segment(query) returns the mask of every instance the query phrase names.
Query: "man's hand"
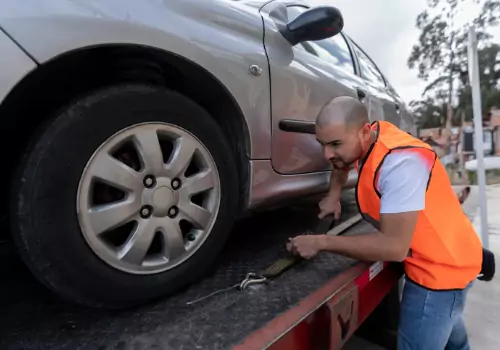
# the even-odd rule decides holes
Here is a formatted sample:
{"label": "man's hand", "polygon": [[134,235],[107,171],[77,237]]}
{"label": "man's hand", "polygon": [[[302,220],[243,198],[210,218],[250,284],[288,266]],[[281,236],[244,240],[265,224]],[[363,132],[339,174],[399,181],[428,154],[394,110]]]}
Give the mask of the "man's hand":
{"label": "man's hand", "polygon": [[321,200],[319,204],[320,212],[318,216],[320,220],[321,219],[331,214],[333,214],[336,221],[340,218],[341,210],[341,206],[340,201],[338,198],[331,196],[327,196]]}
{"label": "man's hand", "polygon": [[321,239],[320,235],[301,235],[293,238],[289,238],[289,242],[287,244],[287,250],[294,255],[298,255],[305,259],[309,259],[317,255],[320,250],[321,246]]}
{"label": "man's hand", "polygon": [[332,169],[330,177],[330,187],[327,195],[321,200],[319,204],[320,210],[319,219],[322,219],[328,215],[333,214],[336,221],[340,218],[341,209],[340,202],[340,198],[344,184],[345,184],[348,178],[349,171],[351,170],[352,166],[348,169]]}

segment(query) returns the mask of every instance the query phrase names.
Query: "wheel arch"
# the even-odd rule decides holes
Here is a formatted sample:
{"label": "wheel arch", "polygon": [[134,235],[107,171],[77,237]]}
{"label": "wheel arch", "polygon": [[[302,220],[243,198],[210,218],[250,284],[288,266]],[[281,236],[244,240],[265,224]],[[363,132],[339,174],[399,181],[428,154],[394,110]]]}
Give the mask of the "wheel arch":
{"label": "wheel arch", "polygon": [[[165,87],[179,92],[192,99],[207,110],[224,132],[233,149],[233,155],[238,166],[241,199],[240,206],[242,210],[248,201],[250,182],[249,160],[251,147],[250,134],[246,119],[236,100],[225,86],[210,72],[192,61],[158,48],[134,44],[104,44],[100,45],[84,47],[66,52],[56,56],[37,67],[16,84],[0,105],[0,113],[6,135],[16,135],[11,139],[2,138],[3,146],[10,150],[6,162],[15,166],[36,129],[49,119],[58,109],[80,96],[98,88],[123,83],[140,83]],[[0,189],[0,193],[8,195],[10,190],[7,185]],[[8,178],[1,183],[9,184]]]}

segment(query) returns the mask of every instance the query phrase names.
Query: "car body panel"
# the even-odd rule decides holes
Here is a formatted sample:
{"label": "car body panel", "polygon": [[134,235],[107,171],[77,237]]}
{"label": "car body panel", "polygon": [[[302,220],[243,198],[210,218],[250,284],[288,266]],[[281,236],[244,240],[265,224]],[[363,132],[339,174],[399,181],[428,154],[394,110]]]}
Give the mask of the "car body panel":
{"label": "car body panel", "polygon": [[0,29],[0,67],[3,67],[0,70],[0,101],[2,101],[10,92],[19,81],[31,71],[36,68],[36,64],[23,50],[2,31]]}
{"label": "car body panel", "polygon": [[287,14],[287,5],[296,8],[301,8],[294,3],[283,1],[274,1],[264,6],[261,11],[264,19],[266,51],[268,55],[271,76],[272,134],[272,161],[273,167],[279,174],[301,174],[305,173],[330,170],[331,166],[322,154],[322,148],[316,140],[314,135],[282,131],[279,126],[280,122],[285,119],[299,120],[314,123],[319,111],[331,98],[342,95],[357,96],[356,87],[364,88],[364,82],[351,71],[330,63],[310,53],[300,44],[292,47],[279,31],[277,23],[285,23],[289,21]]}
{"label": "car body panel", "polygon": [[[118,0],[66,0],[62,1],[40,0],[5,0],[0,3],[0,26],[41,64],[70,51],[109,44],[133,44],[158,48],[182,57],[199,65],[216,77],[230,92],[242,111],[247,122],[251,141],[250,157],[254,159],[267,159],[271,158],[270,97],[267,60],[262,42],[263,38],[262,20],[258,12],[259,2],[244,3],[221,0],[174,0],[152,1]],[[249,73],[249,65],[257,65],[262,68],[262,74],[257,77]]]}
{"label": "car body panel", "polygon": [[371,113],[370,117],[372,121],[377,120],[385,120],[390,122],[397,126],[400,126],[401,120],[399,112],[396,107],[397,102],[389,90],[386,79],[382,74],[375,63],[371,59],[352,39],[349,39],[356,56],[360,70],[360,74],[365,81],[368,89],[368,93],[372,96],[370,109]]}
{"label": "car body panel", "polygon": [[321,108],[332,98],[338,96],[351,96],[359,99],[358,90],[365,92],[365,97],[361,99],[366,106],[371,120],[386,120],[400,126],[401,122],[400,111],[395,107],[399,104],[392,94],[385,79],[371,59],[347,36],[342,33],[334,37],[319,41],[302,43],[292,47],[278,30],[279,25],[284,25],[306,10],[308,5],[303,2],[282,0],[276,0],[265,5],[261,10],[264,19],[266,51],[269,59],[271,82],[272,131],[272,164],[277,173],[288,175],[331,170],[331,165],[323,157],[321,146],[316,141],[314,135],[280,130],[280,124],[285,120],[313,123]]}
{"label": "car body panel", "polygon": [[[254,210],[271,207],[277,207],[289,204],[293,204],[297,198],[304,197],[308,197],[323,194],[328,190],[330,175],[330,171],[309,173],[293,175],[283,175],[276,173],[270,160],[251,160],[252,193],[248,207],[249,210]],[[345,185],[346,188],[353,188],[357,182],[357,173],[354,169],[349,175]]]}

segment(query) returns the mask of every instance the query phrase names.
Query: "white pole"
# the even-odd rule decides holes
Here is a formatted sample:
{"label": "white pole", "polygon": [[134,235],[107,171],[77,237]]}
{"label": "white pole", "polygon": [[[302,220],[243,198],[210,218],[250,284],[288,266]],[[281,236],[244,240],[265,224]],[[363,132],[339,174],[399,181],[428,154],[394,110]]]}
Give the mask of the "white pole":
{"label": "white pole", "polygon": [[488,229],[487,210],[486,185],[484,162],[483,135],[482,113],[478,62],[477,43],[477,39],[474,26],[472,25],[469,27],[468,40],[469,77],[472,90],[472,97],[474,124],[475,148],[477,163],[477,173],[479,196],[479,205],[481,228],[481,235],[483,246],[488,249],[489,245]]}

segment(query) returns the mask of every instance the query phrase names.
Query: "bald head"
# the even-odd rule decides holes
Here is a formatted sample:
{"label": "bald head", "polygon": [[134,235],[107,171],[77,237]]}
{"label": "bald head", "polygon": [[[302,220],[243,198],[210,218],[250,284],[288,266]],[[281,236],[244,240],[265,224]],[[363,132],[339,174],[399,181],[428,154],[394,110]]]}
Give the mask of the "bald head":
{"label": "bald head", "polygon": [[369,123],[368,113],[364,105],[358,100],[351,97],[343,96],[334,98],[325,105],[320,112],[316,120],[316,138],[322,146],[325,158],[329,160],[334,168],[348,170],[357,160],[361,159],[368,149],[370,144],[374,142],[372,130]]}
{"label": "bald head", "polygon": [[368,113],[366,108],[358,99],[348,96],[341,96],[332,99],[322,108],[316,120],[316,127],[325,127],[333,124],[338,125],[343,125],[350,130],[352,128],[359,129],[369,122]]}

